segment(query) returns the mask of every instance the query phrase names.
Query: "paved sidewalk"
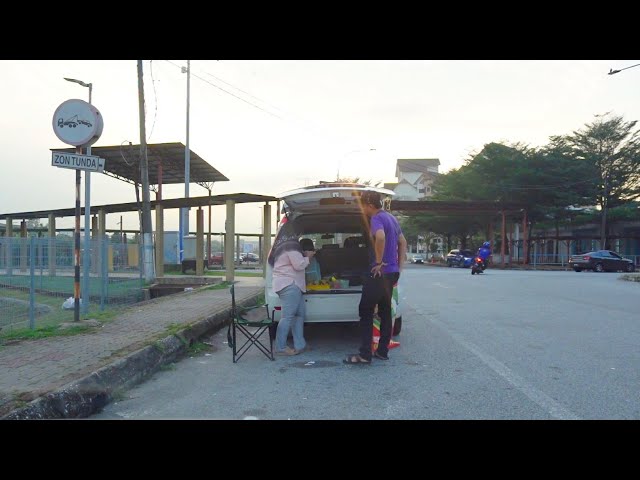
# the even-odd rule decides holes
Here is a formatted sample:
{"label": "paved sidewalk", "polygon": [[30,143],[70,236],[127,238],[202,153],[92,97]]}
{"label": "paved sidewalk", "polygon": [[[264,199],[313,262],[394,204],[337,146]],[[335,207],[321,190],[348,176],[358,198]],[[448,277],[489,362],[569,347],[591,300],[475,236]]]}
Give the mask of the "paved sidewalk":
{"label": "paved sidewalk", "polygon": [[[113,395],[146,379],[163,365],[174,361],[184,355],[191,343],[218,330],[228,322],[231,306],[231,298],[228,287],[217,290],[196,290],[162,297],[130,307],[121,315],[93,329],[88,333],[65,337],[53,337],[0,346],[0,419],[73,418],[86,417],[98,411],[112,399]],[[235,295],[238,304],[254,304],[264,291],[264,279],[259,277],[236,277]]]}

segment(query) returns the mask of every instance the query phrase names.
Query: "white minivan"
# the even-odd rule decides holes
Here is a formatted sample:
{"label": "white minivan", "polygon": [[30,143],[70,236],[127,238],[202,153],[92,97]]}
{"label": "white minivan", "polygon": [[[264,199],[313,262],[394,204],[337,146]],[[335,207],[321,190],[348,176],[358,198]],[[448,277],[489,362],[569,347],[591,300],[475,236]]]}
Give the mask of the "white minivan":
{"label": "white minivan", "polygon": [[[308,238],[313,241],[323,280],[322,284],[309,287],[304,295],[306,310],[306,323],[333,322],[358,322],[363,277],[370,274],[370,247],[368,219],[360,209],[359,198],[364,191],[375,191],[388,200],[394,195],[393,191],[381,188],[349,183],[323,183],[286,192],[278,196],[283,200],[282,217],[275,239],[283,232],[281,226],[286,222],[292,222],[299,239]],[[266,261],[265,301],[271,314],[276,322],[280,320],[281,306],[279,298],[272,288],[272,267]],[[396,287],[393,292],[392,309],[394,320],[393,335],[399,335],[401,327],[401,318],[398,307],[398,292]],[[383,205],[388,206],[390,201],[385,201]]]}

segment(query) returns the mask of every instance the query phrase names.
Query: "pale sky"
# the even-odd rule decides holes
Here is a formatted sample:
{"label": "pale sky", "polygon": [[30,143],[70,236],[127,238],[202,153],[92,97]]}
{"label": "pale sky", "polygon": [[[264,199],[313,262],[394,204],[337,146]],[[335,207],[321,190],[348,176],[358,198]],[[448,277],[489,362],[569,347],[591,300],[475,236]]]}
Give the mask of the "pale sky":
{"label": "pale sky", "polygon": [[[395,166],[397,158],[439,158],[441,174],[462,165],[469,155],[491,142],[520,142],[535,146],[545,145],[551,135],[569,134],[594,120],[594,115],[613,112],[628,121],[640,119],[640,67],[609,76],[606,72],[639,64],[639,60],[486,61],[482,60],[275,61],[191,60],[190,148],[231,180],[214,184],[213,194],[248,193],[271,195],[323,180],[334,180],[337,174],[379,182],[395,182]],[[1,60],[0,67],[1,140],[0,213],[75,207],[75,172],[52,166],[50,149],[68,147],[57,138],[51,126],[53,113],[62,102],[74,98],[88,100],[88,89],[62,79],[67,76],[93,84],[92,102],[104,118],[104,132],[94,146],[140,143],[137,60],[66,61]],[[147,143],[186,142],[187,75],[180,71],[187,60],[144,60]],[[91,174],[91,205],[136,201],[133,186],[99,173]],[[261,203],[237,206],[236,231],[240,234],[261,232]],[[225,207],[213,207],[213,231],[224,231]],[[184,197],[184,185],[164,185],[163,198]],[[165,214],[165,230],[178,230],[177,209]],[[139,229],[137,214],[126,214],[123,222],[126,229]],[[189,196],[205,196],[208,191],[192,183]],[[119,214],[107,215],[107,228],[118,228]],[[74,217],[57,220],[57,227],[74,227]],[[195,209],[191,210],[190,228],[195,231]],[[81,201],[84,212],[84,177]]]}

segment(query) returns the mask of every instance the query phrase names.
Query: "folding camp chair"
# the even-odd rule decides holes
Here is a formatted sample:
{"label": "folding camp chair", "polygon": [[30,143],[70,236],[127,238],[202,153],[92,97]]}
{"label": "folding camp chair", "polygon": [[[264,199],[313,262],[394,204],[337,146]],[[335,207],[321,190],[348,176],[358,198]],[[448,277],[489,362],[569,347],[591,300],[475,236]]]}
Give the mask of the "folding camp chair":
{"label": "folding camp chair", "polygon": [[[273,339],[271,326],[275,325],[274,318],[269,316],[268,305],[246,308],[238,308],[235,300],[234,285],[232,284],[230,288],[232,303],[231,318],[227,334],[229,346],[233,348],[233,362],[236,363],[252,346],[256,346],[266,357],[274,361],[273,346]],[[247,339],[242,345],[238,347],[238,337],[236,332],[240,332]],[[266,331],[269,336],[269,343],[268,347],[260,338]]]}

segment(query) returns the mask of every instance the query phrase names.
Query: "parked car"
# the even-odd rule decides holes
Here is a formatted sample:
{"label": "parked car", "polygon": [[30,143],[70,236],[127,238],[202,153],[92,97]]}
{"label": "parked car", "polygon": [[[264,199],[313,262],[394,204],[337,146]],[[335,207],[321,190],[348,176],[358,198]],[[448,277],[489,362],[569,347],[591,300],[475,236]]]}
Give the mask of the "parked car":
{"label": "parked car", "polygon": [[244,253],[240,255],[240,263],[258,263],[260,259],[258,255],[254,253]]}
{"label": "parked car", "polygon": [[209,265],[222,265],[224,256],[224,252],[215,252],[214,254],[213,252],[209,260]]}
{"label": "parked car", "polygon": [[413,255],[411,258],[411,263],[418,264],[423,264],[424,262],[424,260],[421,255]]}
{"label": "parked car", "polygon": [[570,266],[577,272],[584,270],[592,270],[596,272],[611,271],[618,271],[633,272],[635,268],[633,261],[625,258],[613,251],[607,250],[599,250],[576,255],[571,255],[569,259]]}
{"label": "parked car", "polygon": [[457,266],[466,268],[471,266],[473,259],[475,255],[471,250],[463,249],[452,249],[447,255],[446,261],[448,267],[452,267]]}
{"label": "parked car", "polygon": [[[316,247],[316,258],[320,266],[322,281],[308,286],[304,296],[306,314],[304,323],[316,323],[359,322],[358,306],[362,295],[363,280],[370,275],[370,251],[366,240],[369,236],[369,224],[363,217],[359,200],[360,195],[366,191],[376,191],[384,197],[393,197],[394,191],[386,189],[353,183],[326,183],[301,188],[281,194],[284,215],[280,223],[275,241],[284,233],[282,226],[291,222],[300,238],[310,238]],[[281,300],[272,288],[273,268],[267,261],[265,281],[265,302],[272,318],[277,322],[281,319]],[[402,322],[399,300],[399,286],[393,288],[392,300],[393,336],[400,334]]]}

